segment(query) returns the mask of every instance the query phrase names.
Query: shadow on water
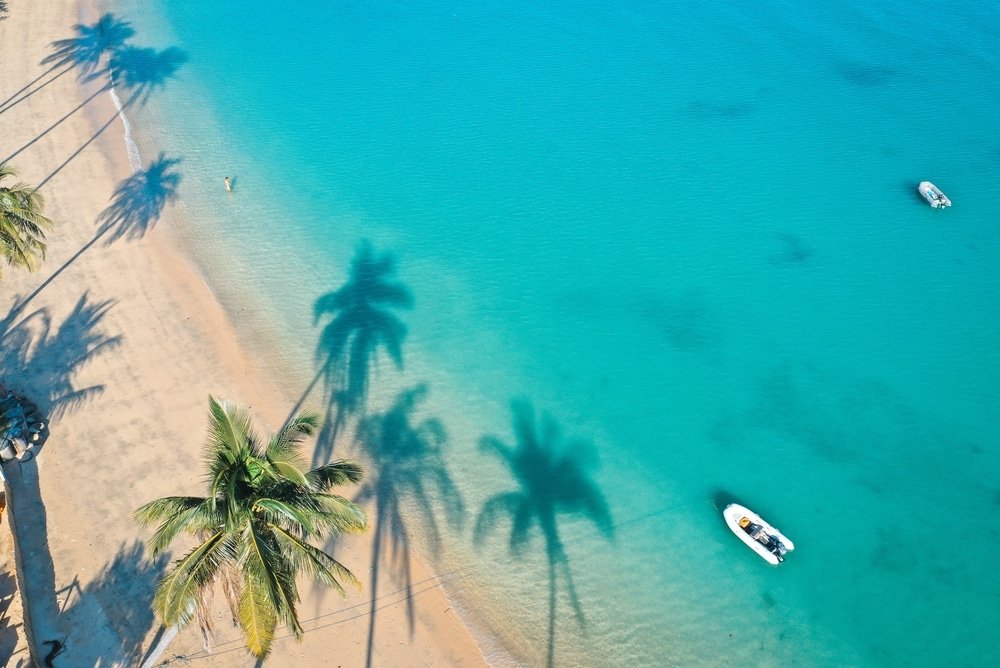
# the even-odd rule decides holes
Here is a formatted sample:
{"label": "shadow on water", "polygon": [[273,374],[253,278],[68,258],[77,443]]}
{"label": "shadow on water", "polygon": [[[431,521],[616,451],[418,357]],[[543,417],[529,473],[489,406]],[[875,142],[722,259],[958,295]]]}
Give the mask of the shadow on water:
{"label": "shadow on water", "polygon": [[499,493],[486,501],[481,509],[475,528],[475,541],[479,545],[499,520],[509,517],[511,524],[509,551],[515,556],[520,555],[529,542],[536,524],[544,538],[549,572],[549,623],[547,665],[551,667],[554,661],[556,617],[557,569],[561,569],[566,583],[568,597],[580,624],[586,624],[573,581],[568,558],[559,531],[558,514],[563,513],[581,515],[592,521],[606,538],[611,539],[615,533],[610,513],[605,497],[588,475],[598,464],[596,448],[588,441],[571,440],[563,444],[558,427],[549,415],[543,415],[538,426],[533,409],[527,401],[515,400],[512,404],[515,445],[511,446],[492,436],[481,438],[480,449],[495,454],[506,464],[519,486],[517,490]]}
{"label": "shadow on water", "polygon": [[388,252],[380,254],[366,241],[360,244],[352,261],[347,282],[340,289],[317,298],[313,307],[314,325],[328,319],[320,334],[315,355],[318,372],[290,413],[295,415],[318,383],[322,380],[325,407],[324,426],[318,437],[313,459],[313,467],[329,461],[335,439],[347,416],[362,414],[367,397],[369,376],[374,367],[379,349],[384,348],[398,368],[403,368],[402,345],[407,333],[407,326],[392,313],[392,309],[411,309],[413,304],[412,293],[402,284],[395,281],[395,260]]}
{"label": "shadow on water", "polygon": [[810,260],[815,254],[815,250],[796,234],[787,232],[781,232],[775,235],[781,249],[769,256],[769,263],[773,266],[784,267],[803,264]]}
{"label": "shadow on water", "polygon": [[120,239],[133,240],[142,238],[158,221],[165,206],[176,199],[181,175],[172,169],[179,163],[180,159],[166,157],[162,153],[143,170],[139,170],[121,182],[112,197],[110,205],[98,215],[98,230],[94,237],[83,246],[19,303],[12,312],[15,316],[58,276],[70,266],[86,251],[107,235],[106,246]]}
{"label": "shadow on water", "polygon": [[158,221],[165,206],[176,199],[181,175],[173,169],[182,161],[178,158],[168,158],[162,152],[144,170],[140,170],[121,182],[111,199],[111,204],[98,216],[99,227],[95,240],[108,234],[104,242],[107,246],[120,239],[133,240],[141,239]]}
{"label": "shadow on water", "polygon": [[[49,45],[51,53],[42,60],[40,64],[50,66],[44,72],[0,103],[0,114],[4,113],[75,68],[78,72],[78,77],[88,79],[99,73],[98,69],[101,65],[104,57],[122,48],[127,40],[135,34],[128,22],[117,18],[112,14],[106,13],[91,25],[78,24],[74,26],[75,36],[53,42]],[[60,71],[39,86],[33,87],[40,81],[55,72]]]}
{"label": "shadow on water", "polygon": [[894,82],[900,74],[897,70],[881,65],[855,61],[846,61],[837,64],[836,68],[841,77],[853,85],[864,88],[883,88]]}
{"label": "shadow on water", "polygon": [[377,609],[379,573],[383,549],[388,549],[394,574],[405,588],[410,635],[414,632],[415,617],[412,575],[410,571],[410,526],[414,519],[419,521],[429,539],[431,548],[435,553],[440,549],[441,533],[434,513],[435,501],[443,506],[448,522],[459,527],[464,515],[464,506],[460,495],[447,470],[443,448],[448,440],[443,425],[436,419],[427,419],[414,423],[414,412],[428,392],[424,384],[400,393],[387,412],[363,418],[357,429],[358,440],[368,452],[372,462],[371,472],[364,482],[355,501],[359,503],[374,502],[374,537],[371,566],[370,615],[366,665],[371,667]]}
{"label": "shadow on water", "polygon": [[[106,564],[94,579],[80,590],[75,598],[70,591],[68,600],[73,602],[67,608],[64,602],[62,615],[72,620],[77,618],[74,628],[86,628],[90,626],[115,633],[113,637],[98,638],[111,645],[67,643],[66,660],[78,665],[103,665],[101,660],[110,660],[117,665],[138,665],[141,658],[143,641],[155,622],[151,606],[157,584],[165,572],[168,561],[166,554],[148,559],[141,542],[137,541],[129,545],[123,544],[112,561]],[[79,650],[81,645],[92,648],[93,656],[88,656]]]}

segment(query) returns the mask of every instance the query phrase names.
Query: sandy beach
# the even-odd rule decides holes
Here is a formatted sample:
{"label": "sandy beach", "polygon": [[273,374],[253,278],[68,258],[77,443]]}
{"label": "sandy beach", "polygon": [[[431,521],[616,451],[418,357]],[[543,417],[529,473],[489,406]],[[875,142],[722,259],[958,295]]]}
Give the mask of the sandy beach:
{"label": "sandy beach", "polygon": [[[168,560],[151,561],[141,542],[148,536],[129,517],[140,504],[165,495],[203,493],[201,459],[209,394],[251,407],[262,431],[276,428],[294,403],[237,344],[239,337],[203,279],[170,239],[171,209],[141,239],[92,244],[99,217],[119,183],[131,173],[118,122],[86,144],[115,111],[108,93],[99,94],[76,113],[65,115],[98,89],[99,81],[83,85],[72,71],[51,81],[0,113],[0,160],[17,152],[11,162],[24,182],[42,185],[47,215],[54,221],[45,262],[35,273],[6,268],[0,287],[4,314],[28,295],[33,295],[9,324],[0,367],[0,381],[26,394],[50,415],[49,436],[30,460],[6,463],[28,583],[27,601],[39,658],[51,649],[44,641],[59,640],[66,645],[55,666],[139,665],[160,628],[150,609],[155,583]],[[414,563],[410,590],[387,576],[378,586],[380,595],[371,664],[384,666],[479,665],[485,663],[471,635],[451,609],[438,579],[423,563]],[[299,611],[307,632],[301,644],[280,628],[268,666],[365,666],[370,618],[367,591],[351,594],[349,600],[304,583]],[[5,99],[47,69],[41,63],[53,41],[71,36],[73,24],[96,20],[96,11],[73,0],[11,3],[9,19],[0,24],[0,97]],[[216,596],[214,652],[207,654],[196,624],[183,630],[160,659],[198,665],[253,666],[220,596]],[[334,552],[367,586],[371,535],[339,541]],[[414,619],[409,619],[407,598],[415,602]]]}

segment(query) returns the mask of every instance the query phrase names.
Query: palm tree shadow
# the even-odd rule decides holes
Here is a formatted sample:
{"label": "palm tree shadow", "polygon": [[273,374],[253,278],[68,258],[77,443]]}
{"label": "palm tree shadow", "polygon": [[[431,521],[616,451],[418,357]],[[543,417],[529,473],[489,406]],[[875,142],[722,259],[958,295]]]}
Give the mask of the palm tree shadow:
{"label": "palm tree shadow", "polygon": [[57,418],[76,409],[103,392],[103,385],[77,387],[74,378],[85,365],[99,355],[114,350],[122,341],[122,336],[109,336],[101,331],[102,321],[113,304],[111,301],[93,302],[85,292],[61,325],[54,326],[48,310],[40,309],[20,319],[9,315],[0,322],[0,368],[3,372],[0,382],[28,396],[48,419]]}
{"label": "palm tree shadow", "polygon": [[108,246],[119,239],[135,240],[142,238],[158,221],[165,206],[176,199],[181,177],[173,168],[182,161],[178,158],[167,158],[163,152],[143,170],[139,170],[121,182],[112,197],[111,203],[98,217],[99,226],[96,238],[108,235],[104,242]]}
{"label": "palm tree shadow", "polygon": [[417,518],[426,530],[432,551],[437,554],[441,545],[441,531],[433,509],[438,504],[443,505],[447,522],[460,528],[464,515],[462,499],[447,470],[443,449],[447,441],[447,435],[441,422],[432,418],[415,422],[414,412],[428,392],[424,384],[399,393],[392,406],[384,413],[366,417],[358,424],[357,439],[367,450],[372,462],[371,471],[359,491],[356,503],[374,502],[374,540],[372,549],[370,611],[366,665],[371,667],[376,619],[379,577],[383,546],[388,545],[392,575],[402,581],[405,589],[410,636],[414,633],[415,616],[412,575],[410,571],[410,518]]}
{"label": "palm tree shadow", "polygon": [[522,555],[531,538],[536,524],[544,539],[549,575],[549,624],[547,665],[551,667],[554,661],[556,616],[557,573],[563,571],[569,601],[581,626],[586,623],[573,580],[568,558],[559,531],[558,514],[563,513],[580,515],[592,521],[606,538],[612,539],[614,530],[609,508],[603,495],[588,474],[598,466],[596,450],[590,442],[572,439],[563,444],[558,427],[549,415],[543,415],[537,430],[534,409],[526,400],[516,400],[512,402],[513,424],[516,445],[511,446],[495,437],[489,436],[480,439],[480,449],[497,455],[507,465],[519,486],[518,490],[499,493],[485,502],[477,520],[474,535],[475,542],[480,545],[498,521],[509,516],[511,523],[509,550],[512,555]]}
{"label": "palm tree shadow", "polygon": [[[105,131],[126,110],[136,104],[143,106],[155,91],[163,88],[187,59],[186,53],[175,47],[160,50],[131,46],[126,46],[116,51],[110,58],[107,70],[110,83],[91,97],[113,86],[115,90],[126,94],[127,99],[109,119],[62,163],[39,183],[35,190],[40,189],[44,186]],[[101,75],[97,72],[92,78]],[[14,155],[25,149],[26,145]]]}
{"label": "palm tree shadow", "polygon": [[[109,336],[99,331],[102,321],[112,302],[92,302],[85,292],[62,324],[55,328],[48,310],[40,309],[22,317],[12,312],[0,320],[0,383],[30,397],[42,414],[50,418],[60,416],[79,407],[86,401],[102,392],[103,386],[78,387],[73,378],[88,361],[120,344],[121,336]],[[25,596],[31,600],[36,633],[54,633],[60,613],[56,599],[54,567],[48,545],[47,516],[40,489],[35,458],[5,469],[16,503],[16,511],[9,515],[17,530],[19,550],[32,558],[23,561],[26,585]],[[45,440],[33,447],[41,449]]]}
{"label": "palm tree shadow", "polygon": [[99,653],[92,656],[81,656],[77,649],[82,643],[76,642],[68,653],[80,665],[101,665],[101,661],[115,656],[117,665],[138,665],[142,657],[143,641],[156,620],[151,607],[157,583],[165,573],[169,558],[164,553],[152,559],[147,557],[142,542],[136,541],[129,545],[123,543],[115,556],[79,594],[78,598],[62,614],[70,619],[79,618],[78,627],[96,626],[95,619],[105,622],[103,630],[114,632],[115,646],[92,648]]}
{"label": "palm tree shadow", "polygon": [[[134,35],[134,31],[127,21],[117,18],[112,13],[105,13],[97,21],[90,25],[78,24],[72,27],[77,34],[73,37],[55,41],[49,45],[51,53],[42,60],[41,65],[50,65],[43,73],[8,97],[0,103],[0,115],[41,90],[62,76],[74,69],[78,70],[78,76],[85,79],[91,77],[99,67],[105,55],[110,54],[122,48],[127,40]],[[34,89],[34,85],[57,70],[61,71]]]}
{"label": "palm tree shadow", "polygon": [[177,198],[177,191],[182,176],[172,169],[182,161],[178,158],[168,158],[162,153],[143,170],[138,170],[119,184],[111,199],[111,204],[98,215],[98,229],[94,237],[77,251],[15,307],[15,314],[30,302],[58,276],[75,262],[86,251],[107,235],[104,245],[109,245],[120,239],[133,240],[142,238],[158,221],[165,207]]}
{"label": "palm tree shadow", "polygon": [[363,414],[368,392],[369,375],[375,366],[377,352],[383,347],[398,368],[403,368],[402,345],[408,329],[389,309],[412,309],[413,297],[408,288],[394,280],[395,262],[389,253],[378,254],[369,242],[365,241],[359,245],[351,264],[348,280],[337,290],[318,297],[313,306],[314,324],[329,319],[320,334],[315,355],[318,371],[289,415],[295,415],[318,383],[322,381],[326,418],[313,455],[313,467],[330,460],[335,439],[349,416]]}

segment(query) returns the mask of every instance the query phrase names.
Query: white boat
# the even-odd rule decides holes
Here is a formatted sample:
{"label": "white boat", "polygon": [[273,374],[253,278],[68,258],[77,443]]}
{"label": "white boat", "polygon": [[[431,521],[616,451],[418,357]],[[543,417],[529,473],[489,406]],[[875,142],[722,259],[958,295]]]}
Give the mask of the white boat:
{"label": "white boat", "polygon": [[794,550],[794,543],[777,529],[765,521],[758,515],[741,505],[733,503],[727,506],[723,511],[723,515],[728,526],[743,542],[768,562],[776,565],[782,562],[787,552]]}
{"label": "white boat", "polygon": [[950,207],[952,203],[950,199],[935,185],[928,181],[923,181],[918,184],[917,191],[933,208],[939,208]]}

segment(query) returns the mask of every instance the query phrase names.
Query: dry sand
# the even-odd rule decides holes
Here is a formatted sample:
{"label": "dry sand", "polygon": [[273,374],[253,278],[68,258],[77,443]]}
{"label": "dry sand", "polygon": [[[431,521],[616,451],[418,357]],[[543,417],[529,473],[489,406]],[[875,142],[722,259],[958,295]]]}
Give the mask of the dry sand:
{"label": "dry sand", "polygon": [[[27,338],[6,337],[0,360],[0,381],[27,393],[43,410],[52,409],[49,436],[32,460],[4,465],[12,481],[17,525],[28,578],[28,609],[42,656],[51,648],[44,640],[64,639],[67,649],[55,661],[55,666],[137,665],[160,626],[149,609],[154,585],[164,563],[151,563],[139,541],[147,537],[128,517],[133,508],[162,495],[202,493],[202,449],[209,394],[252,407],[262,429],[277,426],[293,404],[236,344],[237,335],[219,304],[186,258],[169,242],[170,211],[142,240],[95,244],[73,258],[95,235],[97,219],[119,182],[130,174],[119,122],[114,124],[52,177],[53,171],[91,138],[100,120],[115,113],[107,94],[100,95],[11,160],[26,183],[45,183],[46,212],[58,225],[49,236],[49,256],[36,273],[6,269],[0,283],[3,315],[17,298],[43,286],[11,326]],[[472,637],[452,611],[436,577],[421,563],[414,563],[411,594],[416,605],[411,635],[404,588],[388,577],[382,582],[372,664],[378,666],[483,665],[484,661]],[[280,629],[269,666],[364,666],[370,617],[366,593],[352,594],[347,601],[304,583],[300,612],[308,633],[300,644]],[[5,98],[45,70],[39,63],[53,40],[69,37],[81,16],[93,21],[95,13],[75,0],[46,0],[42,2],[10,2],[10,17],[0,24],[0,98]],[[70,73],[54,81],[0,115],[0,161],[32,141],[92,92]],[[205,654],[196,625],[181,631],[162,658],[179,663],[219,666],[253,666],[222,606],[222,595],[216,597],[216,641],[212,655]],[[371,536],[342,540],[334,554],[365,582],[371,553]]]}

